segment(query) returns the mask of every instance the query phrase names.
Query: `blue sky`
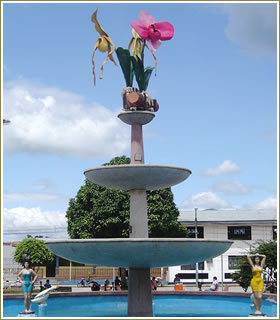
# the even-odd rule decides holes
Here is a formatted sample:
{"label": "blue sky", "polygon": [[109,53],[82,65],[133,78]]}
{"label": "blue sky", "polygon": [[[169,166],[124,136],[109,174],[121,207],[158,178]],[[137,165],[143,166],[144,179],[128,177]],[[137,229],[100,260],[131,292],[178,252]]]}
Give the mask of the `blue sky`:
{"label": "blue sky", "polygon": [[[160,108],[154,120],[144,128],[145,163],[187,167],[193,174],[184,182],[172,188],[178,209],[203,210],[208,208],[225,209],[275,209],[277,205],[277,61],[277,3],[191,3],[187,2],[171,3],[2,3],[3,62],[2,117],[12,122],[2,128],[3,146],[3,201],[2,216],[4,228],[4,240],[14,240],[24,236],[31,229],[37,234],[47,227],[62,231],[66,224],[64,216],[70,198],[75,196],[85,179],[83,173],[85,169],[101,165],[115,156],[130,155],[130,128],[116,118],[122,107],[121,91],[125,84],[120,67],[115,66],[110,61],[105,64],[103,78],[93,85],[91,55],[98,36],[90,17],[97,7],[99,23],[112,39],[116,47],[120,46],[126,48],[131,38],[130,21],[137,21],[140,10],[148,11],[157,21],[164,20],[173,24],[175,31],[173,39],[164,42],[156,52],[158,63],[157,76],[152,75],[147,92],[159,102]],[[95,58],[97,75],[106,55],[96,51]],[[153,66],[153,57],[146,51],[144,64]],[[20,231],[24,234],[5,234],[11,230]],[[66,236],[57,231],[53,236]]]}

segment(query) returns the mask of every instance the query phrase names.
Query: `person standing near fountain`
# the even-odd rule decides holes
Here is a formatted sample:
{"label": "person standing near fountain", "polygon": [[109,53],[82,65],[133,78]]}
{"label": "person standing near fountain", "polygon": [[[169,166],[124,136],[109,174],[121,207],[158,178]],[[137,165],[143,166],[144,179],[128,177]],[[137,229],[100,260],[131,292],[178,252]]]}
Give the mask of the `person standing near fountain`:
{"label": "person standing near fountain", "polygon": [[35,271],[30,268],[29,261],[25,261],[23,270],[20,271],[17,277],[22,284],[22,291],[24,295],[24,297],[25,311],[20,313],[29,314],[34,313],[34,312],[30,310],[31,299],[33,287],[33,285],[37,279],[37,275]]}
{"label": "person standing near fountain", "polygon": [[[255,254],[248,254],[247,257],[249,263],[252,269],[253,277],[251,281],[251,285],[254,296],[254,300],[255,310],[256,308],[255,314],[262,314],[261,310],[260,309],[262,302],[262,297],[264,289],[264,282],[261,276],[263,271],[263,268],[265,263],[266,257],[265,255]],[[254,260],[255,264],[253,262],[251,257],[252,257],[255,256]]]}
{"label": "person standing near fountain", "polygon": [[154,277],[152,277],[151,282],[152,290],[156,291],[157,289],[157,285],[156,278]]}
{"label": "person standing near fountain", "polygon": [[178,274],[176,274],[174,280],[174,281],[175,286],[178,282],[179,284],[181,280]]}

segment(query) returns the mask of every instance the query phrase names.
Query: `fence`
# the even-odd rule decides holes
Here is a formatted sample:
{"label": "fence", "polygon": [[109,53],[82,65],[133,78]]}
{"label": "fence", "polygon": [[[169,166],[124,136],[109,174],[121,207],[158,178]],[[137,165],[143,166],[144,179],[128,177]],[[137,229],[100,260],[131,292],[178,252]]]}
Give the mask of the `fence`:
{"label": "fence", "polygon": [[[114,268],[110,267],[98,266],[94,267],[90,266],[80,267],[74,266],[68,267],[70,266],[61,266],[56,269],[56,278],[63,279],[77,279],[86,278],[89,276],[92,278],[111,278],[115,275],[116,276],[120,276],[120,270],[119,268],[115,268],[115,272],[114,273]],[[161,268],[151,268],[151,276],[160,277],[161,275]]]}
{"label": "fence", "polygon": [[[18,267],[20,268],[3,268],[3,273],[4,279],[6,275],[8,275],[16,278],[17,274],[22,270],[22,267]],[[45,266],[37,267],[35,266],[33,269],[37,274],[39,278],[46,278],[46,268]]]}

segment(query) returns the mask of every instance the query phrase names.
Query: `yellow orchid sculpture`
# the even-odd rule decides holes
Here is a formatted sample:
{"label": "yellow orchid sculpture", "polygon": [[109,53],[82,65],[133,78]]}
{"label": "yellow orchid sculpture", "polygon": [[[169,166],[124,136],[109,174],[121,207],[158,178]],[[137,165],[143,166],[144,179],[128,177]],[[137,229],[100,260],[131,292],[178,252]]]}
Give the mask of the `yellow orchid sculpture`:
{"label": "yellow orchid sculpture", "polygon": [[96,11],[92,14],[91,19],[91,21],[95,24],[95,28],[96,30],[100,35],[96,42],[94,46],[94,49],[92,55],[93,76],[94,78],[94,85],[96,84],[95,65],[94,60],[94,56],[95,52],[97,49],[102,52],[108,52],[108,54],[106,58],[103,62],[101,66],[101,71],[99,75],[99,79],[102,79],[102,77],[104,65],[108,60],[109,58],[117,67],[117,64],[114,59],[112,55],[115,50],[115,47],[113,43],[111,38],[108,35],[102,28],[99,23],[96,16],[97,14],[97,8]]}
{"label": "yellow orchid sculpture", "polygon": [[129,43],[128,48],[129,51],[131,47],[131,49],[132,55],[137,59],[138,59],[138,55],[139,57],[143,49],[143,41],[136,31],[132,28],[132,34],[133,36]]}
{"label": "yellow orchid sculpture", "polygon": [[143,41],[142,39],[136,31],[132,27],[132,34],[133,36],[129,43],[128,48],[129,51],[131,47],[131,49],[132,55],[136,58],[134,59],[139,59],[142,54],[142,60],[143,58],[143,52],[145,47],[150,51],[155,61],[155,74],[156,76],[157,68],[157,59],[155,55],[153,50],[147,45],[146,41]]}

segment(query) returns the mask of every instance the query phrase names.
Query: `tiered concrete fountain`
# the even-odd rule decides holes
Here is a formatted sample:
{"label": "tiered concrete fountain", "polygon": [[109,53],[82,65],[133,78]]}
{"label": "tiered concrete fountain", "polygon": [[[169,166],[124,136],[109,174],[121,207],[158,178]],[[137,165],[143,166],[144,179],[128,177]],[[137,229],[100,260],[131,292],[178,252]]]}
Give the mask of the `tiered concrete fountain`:
{"label": "tiered concrete fountain", "polygon": [[[117,115],[121,121],[131,126],[131,164],[125,165],[104,166],[86,170],[85,175],[91,181],[102,186],[115,189],[126,190],[130,191],[130,215],[129,238],[113,239],[46,240],[49,249],[57,255],[75,262],[106,266],[129,268],[128,305],[128,316],[133,317],[153,316],[152,303],[152,294],[150,276],[150,267],[162,267],[189,264],[209,259],[224,253],[231,245],[232,241],[224,241],[178,238],[148,238],[147,204],[146,195],[146,190],[157,190],[173,186],[187,179],[191,173],[189,169],[178,167],[162,165],[144,165],[144,153],[142,127],[152,121],[155,116],[154,112],[158,107],[156,100],[142,101],[140,93],[131,92],[127,89],[124,93],[124,111]],[[132,110],[127,107],[133,105],[133,101],[137,102]],[[137,103],[141,107],[138,111]]]}

